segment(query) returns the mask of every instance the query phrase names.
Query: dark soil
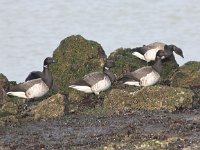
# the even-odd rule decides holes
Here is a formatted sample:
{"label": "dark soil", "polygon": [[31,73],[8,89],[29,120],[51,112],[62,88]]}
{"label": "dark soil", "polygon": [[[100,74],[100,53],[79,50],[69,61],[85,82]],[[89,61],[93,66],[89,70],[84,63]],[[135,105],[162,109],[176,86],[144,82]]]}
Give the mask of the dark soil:
{"label": "dark soil", "polygon": [[[161,149],[180,150],[185,148],[190,149],[200,149],[200,112],[199,108],[194,110],[185,110],[173,113],[164,111],[139,111],[131,113],[111,115],[112,116],[102,116],[83,114],[72,114],[59,118],[50,120],[30,121],[24,121],[16,125],[10,124],[0,128],[0,149],[18,149],[22,150],[33,149],[84,149],[104,149],[108,148],[117,149]],[[167,144],[161,144],[167,142]]]}

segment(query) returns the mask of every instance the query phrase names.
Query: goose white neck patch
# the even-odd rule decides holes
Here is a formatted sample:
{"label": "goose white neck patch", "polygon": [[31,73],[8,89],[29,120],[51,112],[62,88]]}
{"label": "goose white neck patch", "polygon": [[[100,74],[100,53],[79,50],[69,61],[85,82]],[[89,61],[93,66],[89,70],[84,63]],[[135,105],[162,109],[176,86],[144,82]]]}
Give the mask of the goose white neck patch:
{"label": "goose white neck patch", "polygon": [[109,70],[109,68],[107,67],[104,68],[107,70]]}

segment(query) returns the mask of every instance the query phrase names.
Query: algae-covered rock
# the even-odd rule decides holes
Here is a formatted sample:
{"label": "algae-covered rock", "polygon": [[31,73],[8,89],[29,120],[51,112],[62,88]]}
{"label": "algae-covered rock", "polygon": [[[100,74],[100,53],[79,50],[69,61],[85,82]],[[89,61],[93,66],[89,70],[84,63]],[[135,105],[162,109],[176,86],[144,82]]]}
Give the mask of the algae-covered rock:
{"label": "algae-covered rock", "polygon": [[1,118],[0,119],[0,126],[11,125],[17,124],[19,120],[15,117],[17,116],[11,115],[7,115],[9,116],[5,116]]}
{"label": "algae-covered rock", "polygon": [[2,111],[7,112],[11,114],[17,114],[18,110],[18,107],[15,103],[11,102],[7,102],[5,103],[4,103],[2,107]]}
{"label": "algae-covered rock", "polygon": [[172,78],[172,82],[171,85],[177,87],[196,87],[194,86],[198,87],[199,86],[200,88],[200,62],[193,61],[189,61],[191,62],[188,62],[179,68],[179,70],[174,74]]}
{"label": "algae-covered rock", "polygon": [[134,110],[138,110],[142,109],[147,110],[168,110],[173,111],[177,109],[178,108],[191,108],[192,106],[192,99],[193,95],[194,95],[192,91],[188,89],[171,87],[165,86],[148,86],[150,87],[145,87],[138,91],[132,91],[134,92],[124,90],[122,89],[112,89],[111,91],[106,97],[104,101],[104,106],[111,109],[115,111]]}
{"label": "algae-covered rock", "polygon": [[9,88],[9,82],[7,78],[6,79],[6,75],[5,77],[4,75],[0,73],[0,105],[6,101],[7,97],[5,91],[7,91]]}
{"label": "algae-covered rock", "polygon": [[[173,136],[164,140],[149,139],[149,140],[140,141],[136,144],[135,145],[135,149],[138,150],[145,150],[143,149],[148,150],[146,149],[151,150],[166,150],[171,149],[169,150],[185,149],[183,148],[185,144],[185,142],[186,140],[179,137]],[[192,147],[188,148],[190,147],[186,148],[184,148],[190,150],[191,148]],[[192,146],[191,144],[190,146]]]}
{"label": "algae-covered rock", "polygon": [[9,82],[7,78],[6,79],[6,75],[5,77],[4,75],[0,73],[0,88],[3,88],[6,92],[8,90],[9,86]]}
{"label": "algae-covered rock", "polygon": [[66,103],[66,97],[63,95],[58,93],[58,94],[52,96],[47,99],[40,102],[35,106],[33,106],[31,112],[34,116],[35,119],[44,118],[53,118],[58,117],[64,115],[66,108],[65,109]]}
{"label": "algae-covered rock", "polygon": [[[86,74],[87,74],[94,71],[100,71],[102,70],[102,66],[106,57],[106,55],[103,49],[100,44],[94,41],[88,40],[79,35],[75,36],[72,36],[68,37],[61,41],[60,45],[57,47],[53,54],[53,58],[58,62],[56,64],[51,66],[51,70],[53,75],[54,83],[54,87],[56,87],[59,92],[64,93],[69,93],[69,83],[82,77]],[[72,96],[72,99],[79,99],[83,97],[78,94],[84,94],[80,92],[77,93],[74,89],[71,90],[70,88],[70,92]]]}
{"label": "algae-covered rock", "polygon": [[151,140],[142,141],[138,142],[135,146],[135,149],[140,150],[148,149],[152,149],[153,150],[153,149],[158,150],[166,150],[167,148],[167,144],[169,144],[165,141],[161,141],[153,139]]}
{"label": "algae-covered rock", "polygon": [[140,59],[133,55],[132,54],[131,49],[126,48],[128,49],[126,49],[120,48],[116,50],[110,54],[108,58],[114,61],[115,63],[115,67],[111,69],[115,75],[119,78],[123,76],[123,74],[128,72],[133,71],[141,67],[146,66],[147,63],[144,61]]}
{"label": "algae-covered rock", "polygon": [[0,88],[0,106],[7,101],[8,98],[5,91],[3,90],[5,89]]}

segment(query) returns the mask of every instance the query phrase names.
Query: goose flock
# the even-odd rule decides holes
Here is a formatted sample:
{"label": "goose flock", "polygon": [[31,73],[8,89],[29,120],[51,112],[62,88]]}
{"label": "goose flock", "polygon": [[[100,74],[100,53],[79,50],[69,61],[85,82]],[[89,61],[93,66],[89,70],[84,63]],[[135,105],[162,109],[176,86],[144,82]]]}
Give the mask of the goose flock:
{"label": "goose flock", "polygon": [[[171,56],[174,52],[184,58],[183,53],[181,49],[174,45],[168,45],[164,43],[159,42],[155,42],[148,45],[144,45],[141,47],[137,47],[132,49],[133,55],[147,62],[154,61],[154,64],[151,66],[145,66],[134,71],[124,74],[123,77],[118,80],[123,84],[135,86],[151,86],[156,84],[160,79],[163,66],[162,65],[162,60],[167,58]],[[7,95],[15,96],[27,99],[37,98],[42,96],[46,94],[52,87],[53,83],[53,78],[51,73],[49,69],[49,65],[57,62],[51,57],[47,57],[44,61],[43,67],[43,71],[32,71],[27,77],[23,83],[18,84],[11,88]],[[93,72],[86,75],[85,76],[69,85],[69,87],[86,93],[92,93],[96,95],[100,95],[100,92],[104,91],[110,88],[113,82],[117,80],[115,76],[109,68],[115,67],[115,63],[111,60],[107,60],[104,65],[102,72]]]}

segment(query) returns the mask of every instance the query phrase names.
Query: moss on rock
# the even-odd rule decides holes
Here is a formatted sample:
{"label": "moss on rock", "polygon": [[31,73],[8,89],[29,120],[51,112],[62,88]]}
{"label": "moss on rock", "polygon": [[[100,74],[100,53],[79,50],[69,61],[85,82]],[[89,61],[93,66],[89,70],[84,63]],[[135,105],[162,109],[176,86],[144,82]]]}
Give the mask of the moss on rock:
{"label": "moss on rock", "polygon": [[0,110],[0,118],[10,115],[12,115],[10,113],[5,111],[1,109]]}
{"label": "moss on rock", "polygon": [[146,65],[146,62],[140,59],[133,55],[132,54],[131,49],[127,48],[127,49],[120,48],[116,50],[110,54],[108,58],[114,61],[115,63],[115,67],[111,69],[115,75],[119,78],[123,76],[123,74],[128,72],[133,71],[137,69]]}
{"label": "moss on rock", "polygon": [[6,79],[6,75],[5,77],[4,75],[0,73],[0,105],[4,103],[6,100],[7,102],[7,97],[5,91],[7,91],[9,88],[9,82],[7,78]]}
{"label": "moss on rock", "polygon": [[4,75],[0,73],[0,88],[3,88],[6,92],[9,88],[9,82],[7,78],[6,79],[6,75],[5,77]]}
{"label": "moss on rock", "polygon": [[170,85],[177,87],[184,87],[186,88],[191,87],[200,86],[200,62],[193,61],[189,61],[191,62],[188,62],[179,68],[179,70],[173,75],[172,80],[172,84]]}
{"label": "moss on rock", "polygon": [[15,115],[8,115],[6,116],[5,116],[1,118],[0,119],[0,126],[12,125],[20,123],[19,122],[19,121],[16,117]]}
{"label": "moss on rock", "polygon": [[44,118],[53,118],[61,116],[65,114],[66,107],[65,109],[66,104],[66,100],[65,96],[58,93],[58,94],[52,96],[47,99],[40,102],[36,105],[32,107],[31,113],[33,114],[35,119]]}
{"label": "moss on rock", "polygon": [[138,150],[151,149],[154,150],[152,149],[159,150],[166,150],[167,148],[167,144],[169,144],[165,141],[161,141],[153,139],[152,140],[148,140],[139,142],[135,145],[135,149]]}
{"label": "moss on rock", "polygon": [[7,112],[11,114],[17,114],[18,110],[18,107],[15,103],[11,102],[5,102],[7,103],[3,104],[2,109],[2,111]]}
{"label": "moss on rock", "polygon": [[111,109],[115,111],[138,110],[142,109],[147,110],[166,110],[173,111],[177,109],[178,108],[191,108],[192,106],[192,98],[194,94],[191,90],[182,88],[177,88],[165,86],[151,86],[149,87],[145,87],[138,91],[128,91],[121,89],[112,89],[111,91],[106,97],[104,101],[104,107],[110,108]]}
{"label": "moss on rock", "polygon": [[71,99],[76,99],[80,100],[81,97],[82,99],[82,94],[72,89],[67,88],[72,81],[79,79],[85,75],[89,73],[94,71],[98,71],[102,70],[102,64],[103,64],[106,57],[105,53],[103,49],[100,44],[94,41],[87,40],[81,36],[79,35],[75,35],[77,36],[72,36],[68,37],[61,41],[60,45],[56,49],[53,54],[53,58],[58,62],[56,64],[51,66],[51,70],[53,75],[54,81],[54,87],[60,92],[66,94],[70,92],[72,96]]}

